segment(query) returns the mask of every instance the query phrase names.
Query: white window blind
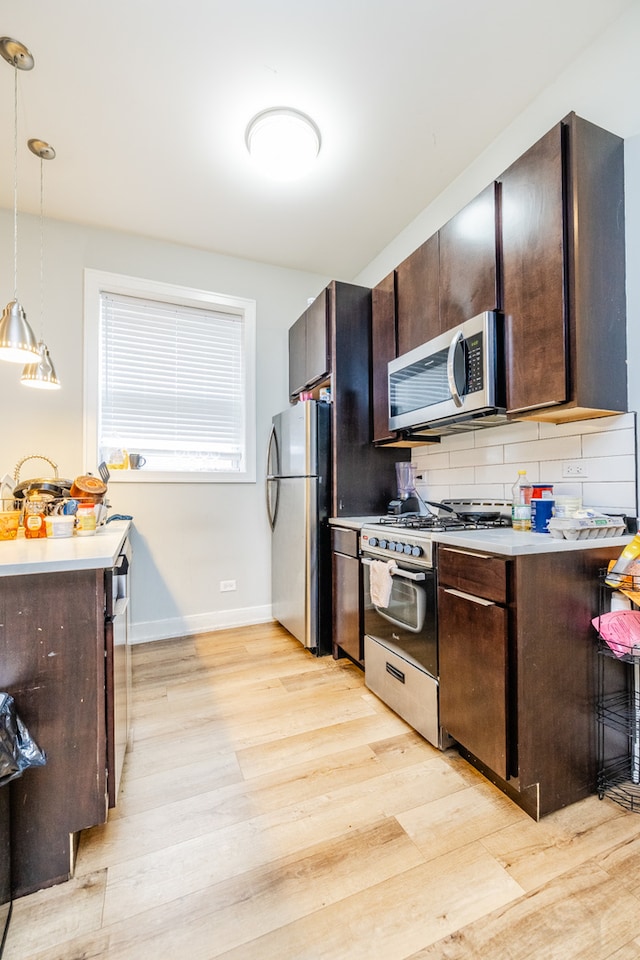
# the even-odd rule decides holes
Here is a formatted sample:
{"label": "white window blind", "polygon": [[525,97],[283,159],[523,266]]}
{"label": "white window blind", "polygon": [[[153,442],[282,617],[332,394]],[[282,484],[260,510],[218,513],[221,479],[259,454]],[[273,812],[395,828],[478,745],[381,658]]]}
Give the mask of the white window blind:
{"label": "white window blind", "polygon": [[146,457],[145,474],[156,471],[241,473],[246,470],[247,405],[244,313],[204,308],[102,291],[100,295],[100,386],[98,424],[100,457],[109,463],[118,450],[136,451]]}

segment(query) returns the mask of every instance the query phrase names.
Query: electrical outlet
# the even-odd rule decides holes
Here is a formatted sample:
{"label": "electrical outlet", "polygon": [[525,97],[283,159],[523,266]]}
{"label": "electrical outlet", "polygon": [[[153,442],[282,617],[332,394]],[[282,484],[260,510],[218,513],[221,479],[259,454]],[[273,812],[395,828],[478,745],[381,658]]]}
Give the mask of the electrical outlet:
{"label": "electrical outlet", "polygon": [[219,586],[220,592],[224,592],[235,591],[237,587],[236,580],[221,580]]}
{"label": "electrical outlet", "polygon": [[562,470],[562,474],[563,478],[587,478],[587,468],[585,463],[580,461],[568,461],[563,463]]}

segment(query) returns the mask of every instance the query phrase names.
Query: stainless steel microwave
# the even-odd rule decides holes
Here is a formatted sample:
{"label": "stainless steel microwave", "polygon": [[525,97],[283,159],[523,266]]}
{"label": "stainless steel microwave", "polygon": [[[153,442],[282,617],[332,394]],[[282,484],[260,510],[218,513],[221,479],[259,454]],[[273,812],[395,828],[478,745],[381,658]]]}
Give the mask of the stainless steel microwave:
{"label": "stainless steel microwave", "polygon": [[504,363],[501,316],[495,312],[487,311],[463,323],[451,330],[389,362],[388,367],[389,425],[391,431],[443,426],[484,418],[493,418],[492,423],[504,418]]}

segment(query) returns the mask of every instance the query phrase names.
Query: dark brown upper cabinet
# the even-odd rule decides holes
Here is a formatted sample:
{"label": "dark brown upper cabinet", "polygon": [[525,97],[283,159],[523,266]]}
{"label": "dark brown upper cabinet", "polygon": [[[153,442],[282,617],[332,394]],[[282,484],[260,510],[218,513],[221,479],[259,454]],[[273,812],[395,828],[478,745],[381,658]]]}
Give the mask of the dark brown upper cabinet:
{"label": "dark brown upper cabinet", "polygon": [[441,332],[439,313],[439,270],[438,235],[434,234],[396,268],[396,294],[397,354],[401,355],[433,338]]}
{"label": "dark brown upper cabinet", "polygon": [[327,294],[324,289],[289,330],[289,394],[292,399],[302,391],[325,379],[330,372],[330,359],[328,333]]}
{"label": "dark brown upper cabinet", "polygon": [[476,197],[439,230],[439,295],[440,331],[444,332],[483,312],[500,308],[499,298],[497,259],[497,222],[496,183],[491,183]]}
{"label": "dark brown upper cabinet", "polygon": [[387,366],[389,361],[397,356],[396,336],[395,273],[393,271],[372,289],[372,429],[374,442],[388,441],[396,436],[389,431],[389,416]]}
{"label": "dark brown upper cabinet", "polygon": [[572,114],[547,133],[498,178],[501,192],[501,219],[508,411],[521,418],[562,422],[621,412],[627,409],[623,140]]}

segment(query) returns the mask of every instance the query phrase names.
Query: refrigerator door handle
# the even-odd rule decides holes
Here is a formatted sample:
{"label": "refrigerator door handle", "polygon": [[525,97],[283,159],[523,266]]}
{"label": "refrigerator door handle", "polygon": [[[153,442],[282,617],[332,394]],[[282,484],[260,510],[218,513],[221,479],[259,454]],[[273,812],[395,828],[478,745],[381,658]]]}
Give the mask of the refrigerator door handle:
{"label": "refrigerator door handle", "polygon": [[[275,478],[279,475],[280,461],[277,434],[274,426],[272,425],[267,448],[267,455],[266,462],[267,474],[265,490],[267,514],[271,530],[273,531],[277,517],[280,491],[279,488],[279,480]],[[270,484],[275,482],[276,486],[275,500],[272,508],[270,496]],[[270,468],[272,453],[275,455],[275,477]]]}

